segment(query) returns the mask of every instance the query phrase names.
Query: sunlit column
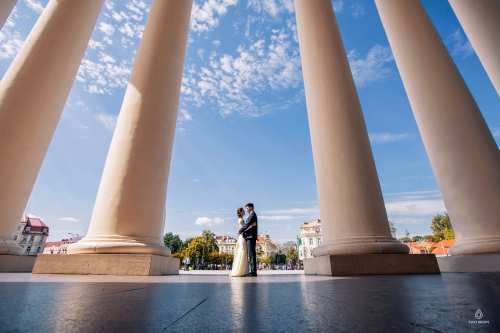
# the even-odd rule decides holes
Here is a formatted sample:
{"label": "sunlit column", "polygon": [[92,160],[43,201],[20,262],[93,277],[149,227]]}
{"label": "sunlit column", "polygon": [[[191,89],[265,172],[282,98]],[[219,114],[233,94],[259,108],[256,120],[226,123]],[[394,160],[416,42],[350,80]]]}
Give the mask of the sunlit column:
{"label": "sunlit column", "polygon": [[0,31],[8,18],[16,4],[18,0],[0,0]]}
{"label": "sunlit column", "polygon": [[500,0],[449,0],[450,3],[462,26],[467,36],[478,56],[495,88],[500,96]]}
{"label": "sunlit column", "polygon": [[450,254],[466,254],[500,252],[500,153],[475,101],[462,78],[420,1],[412,0],[376,0],[376,4],[386,32],[428,155],[440,189],[456,235],[457,244],[450,250]]}
{"label": "sunlit column", "polygon": [[178,108],[184,59],[192,4],[192,0],[154,0],[132,72],[106,162],[88,233],[81,241],[68,247],[68,253],[128,253],[133,254],[142,253],[169,256],[171,251],[163,245],[162,236],[167,184]]}
{"label": "sunlit column", "polygon": [[330,0],[296,0],[295,5],[309,121],[322,225],[323,240],[322,245],[314,250],[314,256],[348,254],[408,253],[408,247],[394,239],[391,235],[383,199],[366,128],[359,100],[339,30]]}
{"label": "sunlit column", "polygon": [[50,143],[87,46],[104,0],[83,1],[65,0],[51,0],[41,15],[0,83],[0,254],[20,254],[22,250],[12,241]]}

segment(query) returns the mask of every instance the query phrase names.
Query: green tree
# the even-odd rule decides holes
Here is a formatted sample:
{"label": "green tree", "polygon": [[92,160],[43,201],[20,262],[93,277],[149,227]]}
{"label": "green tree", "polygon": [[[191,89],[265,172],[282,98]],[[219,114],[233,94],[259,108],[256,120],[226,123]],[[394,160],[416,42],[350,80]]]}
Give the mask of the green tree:
{"label": "green tree", "polygon": [[275,255],[275,262],[278,264],[285,264],[286,262],[286,255],[280,251]]}
{"label": "green tree", "polygon": [[298,261],[298,252],[296,248],[292,246],[291,245],[287,252],[286,258],[287,262],[289,262],[291,258],[293,264],[296,264]]}
{"label": "green tree", "polygon": [[217,244],[216,237],[215,233],[214,233],[209,230],[203,230],[202,232],[202,236],[201,236],[204,241],[204,246],[205,254],[211,253],[214,252],[219,252],[219,248]]}
{"label": "green tree", "polygon": [[271,264],[272,262],[272,258],[269,256],[261,256],[258,260],[259,263],[266,264]]}
{"label": "green tree", "polygon": [[178,252],[182,252],[187,249],[190,243],[194,238],[188,238],[183,242],[182,242],[178,250]]}
{"label": "green tree", "polygon": [[234,255],[232,254],[228,254],[223,252],[219,254],[220,259],[221,263],[222,264],[226,264],[226,260],[227,258],[227,263],[228,265],[232,265],[234,260]]}
{"label": "green tree", "polygon": [[192,238],[189,243],[188,247],[182,252],[183,258],[187,256],[191,257],[190,258],[191,264],[195,265],[197,261],[201,262],[203,251],[203,239],[201,236],[197,236],[199,237]]}
{"label": "green tree", "polygon": [[403,242],[409,242],[412,240],[408,237],[401,237],[403,238],[398,238],[398,241]]}
{"label": "green tree", "polygon": [[412,237],[411,241],[414,242],[418,242],[424,239],[424,237],[420,236],[416,236]]}
{"label": "green tree", "polygon": [[448,240],[451,239],[455,239],[455,235],[453,229],[448,213],[444,215],[437,214],[433,219],[431,223],[431,229],[433,232],[433,237],[432,241],[438,242],[442,239]]}
{"label": "green tree", "polygon": [[179,236],[180,235],[175,235],[171,232],[165,234],[163,238],[165,246],[166,246],[170,249],[172,254],[179,252],[181,247],[182,241]]}

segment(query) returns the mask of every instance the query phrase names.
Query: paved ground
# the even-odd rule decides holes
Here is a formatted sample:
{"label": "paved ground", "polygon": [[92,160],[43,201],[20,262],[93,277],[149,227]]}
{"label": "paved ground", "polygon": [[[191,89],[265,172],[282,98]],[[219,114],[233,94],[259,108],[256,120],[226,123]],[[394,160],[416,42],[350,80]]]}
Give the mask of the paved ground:
{"label": "paved ground", "polygon": [[[193,273],[160,277],[76,276],[16,274],[0,273],[0,332],[7,332],[393,332],[500,332],[500,273],[480,273],[429,275],[338,277],[305,276],[299,272],[276,274],[281,271],[269,271],[256,278],[229,278],[224,271],[209,271],[205,274]],[[478,308],[483,312],[483,320],[490,324],[470,324]]]}

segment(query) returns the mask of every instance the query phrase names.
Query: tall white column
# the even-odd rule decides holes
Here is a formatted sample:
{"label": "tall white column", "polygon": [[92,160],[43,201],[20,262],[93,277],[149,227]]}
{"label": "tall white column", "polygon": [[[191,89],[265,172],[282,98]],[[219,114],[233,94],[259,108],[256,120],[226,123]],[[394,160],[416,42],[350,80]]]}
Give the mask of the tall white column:
{"label": "tall white column", "polygon": [[309,121],[322,225],[323,240],[321,245],[314,250],[314,257],[326,255],[352,254],[408,253],[408,247],[394,239],[391,234],[377,173],[359,100],[339,30],[330,0],[296,0],[295,5]]}
{"label": "tall white column", "polygon": [[16,4],[18,0],[0,0],[0,31],[8,18]]}
{"label": "tall white column", "polygon": [[17,228],[57,125],[94,27],[104,0],[81,1],[67,0],[51,0],[41,15],[0,83],[0,254],[21,254],[23,249],[16,244],[13,239]]}
{"label": "tall white column", "polygon": [[68,249],[69,254],[91,253],[114,254],[154,254],[162,256],[169,256],[171,251],[163,245],[162,235],[167,184],[177,115],[186,45],[192,4],[192,0],[154,0],[139,49],[107,158],[88,233],[80,242],[70,245]]}
{"label": "tall white column", "polygon": [[472,45],[485,69],[497,92],[500,96],[500,0],[448,0],[458,18],[469,40]]}
{"label": "tall white column", "polygon": [[427,152],[453,226],[457,240],[456,245],[448,251],[452,255],[500,252],[500,153],[476,103],[420,1],[412,0],[376,0],[376,4],[386,32]]}

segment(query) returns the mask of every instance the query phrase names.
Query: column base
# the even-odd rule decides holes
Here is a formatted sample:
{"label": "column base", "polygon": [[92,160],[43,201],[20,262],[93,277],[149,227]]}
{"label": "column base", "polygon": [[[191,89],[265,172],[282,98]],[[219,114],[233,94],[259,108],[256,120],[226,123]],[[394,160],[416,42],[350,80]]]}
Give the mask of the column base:
{"label": "column base", "polygon": [[500,272],[500,253],[489,253],[485,254],[458,255],[437,257],[437,262],[442,273],[455,272]]}
{"label": "column base", "polygon": [[457,241],[454,246],[449,249],[448,253],[453,256],[462,255],[470,255],[492,253],[500,253],[500,236],[492,236],[488,237],[485,237],[469,239],[462,239]]}
{"label": "column base", "polygon": [[179,274],[180,260],[175,258],[146,254],[87,254],[65,255],[60,254],[56,255],[46,254],[40,254],[37,257],[33,270],[33,274],[57,274],[80,275],[99,275],[144,276],[175,275]]}
{"label": "column base", "polygon": [[78,242],[68,246],[67,253],[72,255],[79,254],[145,254],[169,257],[171,253],[169,248],[164,246],[160,238],[146,237],[132,237],[113,235],[106,235],[102,236],[87,236]]}
{"label": "column base", "polygon": [[20,256],[24,253],[25,249],[18,245],[16,241],[9,239],[2,238],[0,244],[0,255],[7,255]]}
{"label": "column base", "polygon": [[0,273],[31,273],[37,257],[33,256],[9,255],[8,255],[0,255]]}
{"label": "column base", "polygon": [[359,237],[336,239],[331,242],[325,242],[320,246],[313,250],[313,256],[316,257],[331,255],[344,255],[367,254],[408,254],[410,250],[408,246],[391,237],[379,237],[369,236],[367,237]]}
{"label": "column base", "polygon": [[412,255],[406,254],[359,254],[357,255],[330,255],[304,259],[304,271],[306,275],[348,276],[351,275],[388,275],[411,274],[440,274],[439,267],[435,255],[431,254]]}

